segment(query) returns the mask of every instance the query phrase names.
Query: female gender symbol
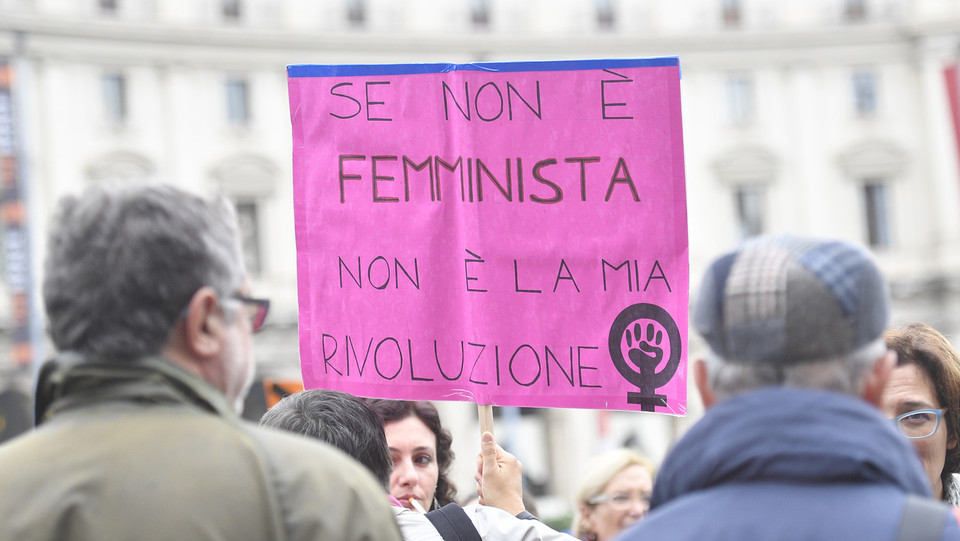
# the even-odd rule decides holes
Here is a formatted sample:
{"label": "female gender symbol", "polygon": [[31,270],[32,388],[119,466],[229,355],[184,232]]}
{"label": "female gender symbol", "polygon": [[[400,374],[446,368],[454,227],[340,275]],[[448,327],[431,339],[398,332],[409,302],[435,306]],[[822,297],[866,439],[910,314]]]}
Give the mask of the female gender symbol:
{"label": "female gender symbol", "polygon": [[[638,303],[625,308],[616,318],[611,328],[608,341],[611,358],[620,374],[628,381],[639,388],[639,392],[627,392],[627,404],[641,404],[641,411],[655,411],[655,406],[666,406],[666,396],[654,391],[669,382],[678,368],[681,355],[681,338],[676,324],[668,312],[657,305],[646,303]],[[655,371],[662,359],[663,351],[659,344],[662,338],[660,331],[655,332],[652,324],[646,325],[646,334],[639,320],[654,320],[666,330],[670,354],[669,359],[660,372]],[[627,343],[631,347],[628,353],[629,361],[624,358],[622,344],[624,333],[627,333]]]}

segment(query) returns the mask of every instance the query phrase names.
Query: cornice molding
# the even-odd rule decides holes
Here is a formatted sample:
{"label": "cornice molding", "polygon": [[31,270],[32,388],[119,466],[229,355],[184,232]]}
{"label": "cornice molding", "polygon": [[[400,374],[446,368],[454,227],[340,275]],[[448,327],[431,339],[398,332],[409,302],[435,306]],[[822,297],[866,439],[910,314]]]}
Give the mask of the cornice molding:
{"label": "cornice molding", "polygon": [[[381,29],[351,29],[307,32],[288,28],[225,25],[215,26],[191,26],[133,21],[5,13],[0,19],[0,34],[19,35],[20,53],[51,53],[60,48],[67,52],[79,45],[89,51],[121,48],[168,49],[174,58],[186,49],[221,49],[233,52],[244,49],[265,54],[274,53],[306,55],[345,52],[357,53],[428,54],[433,56],[457,54],[537,57],[546,54],[576,57],[607,53],[620,56],[635,51],[645,56],[658,54],[743,53],[754,51],[773,51],[779,54],[810,50],[822,55],[824,49],[903,45],[925,37],[960,32],[960,18],[924,21],[906,24],[877,23],[796,28],[784,27],[759,30],[727,30],[711,29],[700,32],[632,35],[622,32],[583,31],[570,33],[477,31],[451,27],[446,32],[392,32]],[[10,39],[0,39],[0,47],[10,47]]]}

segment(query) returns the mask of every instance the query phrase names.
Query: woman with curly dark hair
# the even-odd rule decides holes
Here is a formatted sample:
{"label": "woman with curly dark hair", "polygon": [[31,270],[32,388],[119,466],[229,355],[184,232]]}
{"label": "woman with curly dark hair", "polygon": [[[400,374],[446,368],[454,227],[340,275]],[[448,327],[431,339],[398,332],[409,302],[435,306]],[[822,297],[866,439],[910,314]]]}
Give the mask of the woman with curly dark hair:
{"label": "woman with curly dark hair", "polygon": [[897,367],[892,371],[883,396],[882,409],[887,416],[895,420],[901,433],[910,440],[916,449],[932,486],[934,498],[953,504],[960,503],[960,494],[954,474],[960,472],[960,374],[960,355],[943,335],[928,325],[921,323],[913,323],[902,327],[888,330],[885,335],[887,346],[898,354]]}
{"label": "woman with curly dark hair", "polygon": [[414,500],[427,511],[434,510],[456,500],[456,489],[447,476],[455,454],[451,450],[452,439],[450,433],[442,427],[437,409],[430,402],[371,399],[366,403],[381,416],[394,467],[390,482],[390,494],[406,507],[415,509]]}

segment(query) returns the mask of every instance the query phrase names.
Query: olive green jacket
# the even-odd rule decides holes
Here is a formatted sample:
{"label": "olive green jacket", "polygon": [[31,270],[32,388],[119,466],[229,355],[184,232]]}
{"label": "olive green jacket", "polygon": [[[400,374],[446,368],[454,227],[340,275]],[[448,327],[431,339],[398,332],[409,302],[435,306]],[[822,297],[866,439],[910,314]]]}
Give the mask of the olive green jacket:
{"label": "olive green jacket", "polygon": [[257,427],[238,418],[221,393],[202,380],[159,358],[127,363],[78,362],[62,356],[43,367],[37,388],[37,429],[0,446],[0,541],[197,541],[400,540],[400,536],[383,490],[364,468],[344,454],[314,440]]}

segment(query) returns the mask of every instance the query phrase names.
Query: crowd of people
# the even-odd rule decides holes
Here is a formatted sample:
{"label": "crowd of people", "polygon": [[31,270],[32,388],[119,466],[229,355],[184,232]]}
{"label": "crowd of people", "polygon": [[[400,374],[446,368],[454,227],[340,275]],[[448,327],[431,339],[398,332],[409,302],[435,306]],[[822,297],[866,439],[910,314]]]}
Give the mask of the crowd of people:
{"label": "crowd of people", "polygon": [[960,539],[956,474],[960,472],[960,356],[946,338],[927,323],[890,327],[888,285],[868,251],[843,241],[777,235],[751,239],[713,261],[700,283],[691,320],[709,350],[689,367],[707,412],[672,448],[659,468],[635,451],[618,448],[587,463],[572,503],[575,514],[568,533],[541,522],[522,483],[522,464],[487,432],[479,437],[474,487],[455,487],[448,476],[454,459],[450,434],[430,402],[370,399],[318,388],[283,397],[254,427],[237,415],[253,377],[252,334],[264,325],[270,302],[255,296],[245,272],[235,211],[223,198],[205,199],[165,185],[114,189],[97,188],[61,201],[48,244],[43,294],[51,338],[59,353],[39,369],[36,398],[36,429],[0,446],[0,540],[317,540],[507,540],[912,539]]}

